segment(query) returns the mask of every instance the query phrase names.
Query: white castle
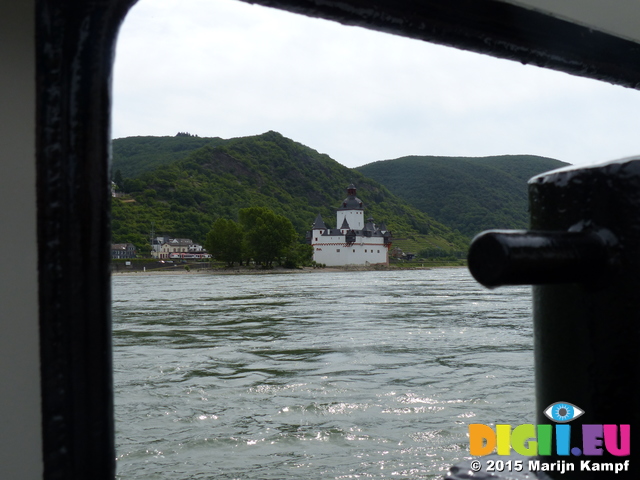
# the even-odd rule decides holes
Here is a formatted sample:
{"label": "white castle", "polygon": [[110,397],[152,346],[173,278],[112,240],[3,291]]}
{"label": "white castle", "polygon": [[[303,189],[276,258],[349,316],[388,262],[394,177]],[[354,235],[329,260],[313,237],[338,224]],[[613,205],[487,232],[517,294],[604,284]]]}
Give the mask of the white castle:
{"label": "white castle", "polygon": [[356,197],[356,188],[352,183],[347,189],[347,197],[337,210],[336,223],[340,228],[330,229],[326,226],[320,214],[316,218],[311,231],[307,232],[307,239],[314,249],[313,257],[314,261],[330,266],[363,265],[389,265],[389,249],[391,245],[391,233],[384,224],[377,226],[373,223],[373,217],[364,221],[364,206],[361,200]]}

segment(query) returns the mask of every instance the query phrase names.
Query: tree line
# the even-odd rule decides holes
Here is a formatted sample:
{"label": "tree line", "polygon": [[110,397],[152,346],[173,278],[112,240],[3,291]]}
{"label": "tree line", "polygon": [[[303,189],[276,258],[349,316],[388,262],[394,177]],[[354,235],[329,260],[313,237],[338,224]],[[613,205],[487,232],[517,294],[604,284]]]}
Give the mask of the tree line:
{"label": "tree line", "polygon": [[285,217],[277,214],[265,207],[252,207],[239,210],[237,222],[224,218],[220,218],[215,221],[211,230],[207,235],[204,245],[206,249],[215,259],[226,263],[227,267],[233,267],[235,263],[249,265],[251,261],[265,268],[271,268],[274,263],[289,268],[293,268],[311,263],[313,251],[311,245],[298,243],[298,235],[291,221]]}

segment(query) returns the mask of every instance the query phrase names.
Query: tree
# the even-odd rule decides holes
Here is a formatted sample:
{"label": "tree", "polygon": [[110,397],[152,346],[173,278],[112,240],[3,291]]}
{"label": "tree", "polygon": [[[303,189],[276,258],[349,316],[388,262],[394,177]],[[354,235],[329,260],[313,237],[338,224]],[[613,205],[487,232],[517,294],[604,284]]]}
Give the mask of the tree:
{"label": "tree", "polygon": [[141,192],[145,189],[146,185],[142,180],[137,178],[135,179],[125,178],[123,184],[123,189],[126,193]]}
{"label": "tree", "polygon": [[124,180],[121,172],[118,168],[115,173],[113,182],[117,185],[118,189],[122,190],[124,187]]}
{"label": "tree", "polygon": [[290,247],[296,242],[297,234],[290,220],[283,216],[277,215],[272,211],[264,207],[251,207],[239,210],[239,221],[244,229],[249,253],[255,262],[265,267],[271,267],[274,261],[281,263]]}
{"label": "tree", "polygon": [[204,245],[207,251],[215,258],[226,263],[228,267],[232,267],[236,261],[242,264],[244,239],[244,233],[242,227],[234,221],[223,218],[219,218],[214,223],[212,229],[206,236],[206,240]]}
{"label": "tree", "polygon": [[291,246],[285,254],[284,265],[287,268],[296,268],[300,266],[310,265],[313,259],[313,247],[308,244],[296,244]]}

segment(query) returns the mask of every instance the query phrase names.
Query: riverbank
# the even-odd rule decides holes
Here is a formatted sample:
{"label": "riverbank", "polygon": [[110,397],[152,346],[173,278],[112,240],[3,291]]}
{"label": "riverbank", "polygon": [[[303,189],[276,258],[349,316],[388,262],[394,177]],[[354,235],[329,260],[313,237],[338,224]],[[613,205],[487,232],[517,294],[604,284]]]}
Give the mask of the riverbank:
{"label": "riverbank", "polygon": [[271,269],[266,269],[251,267],[211,268],[192,268],[186,269],[184,265],[174,265],[176,266],[139,270],[132,270],[121,269],[112,271],[112,276],[131,275],[257,275],[280,274],[328,273],[364,271],[388,271],[411,270],[430,270],[434,268],[463,268],[466,266],[456,265],[441,265],[408,267],[360,266],[331,267],[319,268],[305,267],[297,269],[289,269],[281,267],[275,267]]}

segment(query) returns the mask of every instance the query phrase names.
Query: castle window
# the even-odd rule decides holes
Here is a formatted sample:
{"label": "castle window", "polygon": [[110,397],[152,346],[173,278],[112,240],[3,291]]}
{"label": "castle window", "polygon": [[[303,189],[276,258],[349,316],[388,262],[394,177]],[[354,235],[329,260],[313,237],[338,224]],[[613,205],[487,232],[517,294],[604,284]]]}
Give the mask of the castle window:
{"label": "castle window", "polygon": [[353,250],[354,254],[356,250],[354,248]]}
{"label": "castle window", "polygon": [[365,249],[364,252],[367,253],[367,249]]}
{"label": "castle window", "polygon": [[336,252],[340,252],[340,249],[336,249]]}

